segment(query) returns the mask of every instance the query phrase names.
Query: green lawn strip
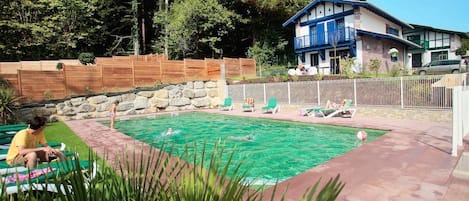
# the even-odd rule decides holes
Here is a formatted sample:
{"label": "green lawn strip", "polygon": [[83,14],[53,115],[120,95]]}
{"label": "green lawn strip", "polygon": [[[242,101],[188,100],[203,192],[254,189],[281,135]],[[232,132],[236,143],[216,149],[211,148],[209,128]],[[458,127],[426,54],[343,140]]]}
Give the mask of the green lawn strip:
{"label": "green lawn strip", "polygon": [[[71,151],[78,152],[80,160],[90,160],[90,149],[87,144],[82,141],[65,123],[61,122],[55,122],[53,123],[48,123],[46,127],[44,132],[46,136],[47,141],[61,142],[66,144],[66,150]],[[102,159],[96,156],[92,156],[93,159],[97,159],[99,165],[103,164]]]}

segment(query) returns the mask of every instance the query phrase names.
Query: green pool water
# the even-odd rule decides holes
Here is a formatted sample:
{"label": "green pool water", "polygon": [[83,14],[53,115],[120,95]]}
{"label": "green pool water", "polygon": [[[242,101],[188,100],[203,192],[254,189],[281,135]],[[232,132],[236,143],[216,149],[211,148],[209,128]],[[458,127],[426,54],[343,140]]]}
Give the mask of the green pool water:
{"label": "green pool water", "polygon": [[[356,131],[365,130],[368,135],[367,142],[371,141],[387,132],[387,131],[323,125],[285,121],[243,117],[196,112],[186,112],[117,120],[116,129],[136,139],[147,143],[159,149],[162,144],[175,144],[178,151],[182,153],[186,144],[193,145],[194,141],[201,145],[205,143],[209,150],[218,140],[225,145],[225,149],[229,150],[236,147],[236,153],[232,164],[236,164],[243,159],[243,170],[248,172],[248,179],[257,178],[255,183],[264,184],[271,184],[277,180],[282,181],[299,174],[320,164],[360,146],[360,142],[356,139]],[[251,135],[254,140],[250,141],[231,139]],[[170,126],[175,132],[167,137],[163,135]],[[101,122],[107,125],[109,121]],[[206,152],[211,154],[211,149]]]}

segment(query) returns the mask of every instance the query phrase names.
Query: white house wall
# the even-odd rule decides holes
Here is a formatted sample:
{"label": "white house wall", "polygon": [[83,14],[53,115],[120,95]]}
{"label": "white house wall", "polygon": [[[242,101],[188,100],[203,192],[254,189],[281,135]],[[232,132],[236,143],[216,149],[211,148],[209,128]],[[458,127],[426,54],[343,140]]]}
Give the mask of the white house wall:
{"label": "white house wall", "polygon": [[399,36],[402,36],[402,31],[401,27],[382,17],[373,13],[370,11],[364,8],[360,8],[360,27],[357,27],[357,28],[368,31],[377,33],[386,34],[387,32],[386,28],[386,24],[395,29],[399,31]]}

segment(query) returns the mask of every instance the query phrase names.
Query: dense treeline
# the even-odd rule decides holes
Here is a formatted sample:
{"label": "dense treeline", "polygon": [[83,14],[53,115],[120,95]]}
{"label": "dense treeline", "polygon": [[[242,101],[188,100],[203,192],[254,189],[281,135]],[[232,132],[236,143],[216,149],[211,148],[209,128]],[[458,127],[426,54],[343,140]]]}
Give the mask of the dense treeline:
{"label": "dense treeline", "polygon": [[75,58],[82,52],[91,52],[98,56],[158,53],[167,53],[171,59],[191,58],[254,57],[262,63],[283,63],[289,60],[295,61],[291,43],[294,32],[291,28],[284,28],[281,24],[310,2],[310,0],[155,0],[120,0],[106,1],[96,0],[2,0],[0,4],[0,60],[5,61]]}

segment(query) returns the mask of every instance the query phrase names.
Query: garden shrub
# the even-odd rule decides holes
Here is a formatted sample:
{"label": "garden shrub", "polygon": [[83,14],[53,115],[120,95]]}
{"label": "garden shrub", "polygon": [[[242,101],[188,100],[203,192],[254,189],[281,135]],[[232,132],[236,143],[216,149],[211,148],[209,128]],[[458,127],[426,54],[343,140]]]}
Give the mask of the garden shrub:
{"label": "garden shrub", "polygon": [[85,52],[79,54],[78,58],[81,64],[85,65],[94,64],[95,64],[95,57],[93,53]]}

